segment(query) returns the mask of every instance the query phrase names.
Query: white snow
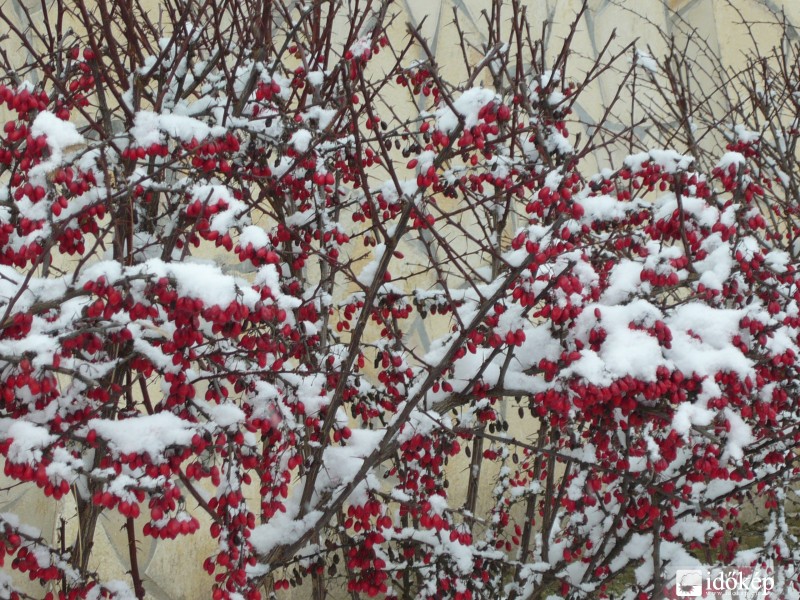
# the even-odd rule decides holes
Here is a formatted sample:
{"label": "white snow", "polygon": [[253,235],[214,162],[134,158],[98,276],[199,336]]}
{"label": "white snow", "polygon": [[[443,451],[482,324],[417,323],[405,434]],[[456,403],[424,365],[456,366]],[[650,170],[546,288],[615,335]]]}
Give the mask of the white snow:
{"label": "white snow", "polygon": [[212,127],[200,120],[190,116],[172,113],[168,114],[160,114],[149,111],[138,111],[135,117],[134,124],[130,131],[137,146],[148,147],[162,142],[162,132],[185,143],[192,140],[201,141],[210,136],[220,136],[226,133],[226,128],[219,126]]}
{"label": "white snow", "polygon": [[298,540],[307,530],[313,526],[322,515],[321,511],[310,511],[301,519],[296,520],[287,513],[278,513],[266,523],[255,527],[252,531],[249,539],[255,551],[263,556],[268,555],[271,550],[280,545],[292,544]]}
{"label": "white snow", "polygon": [[0,424],[0,437],[13,440],[8,450],[7,455],[8,460],[13,463],[21,463],[34,464],[42,460],[43,450],[56,441],[57,437],[49,433],[45,428],[24,420],[1,419]]}
{"label": "white snow", "polygon": [[31,134],[36,137],[43,135],[47,137],[47,143],[51,153],[61,153],[65,149],[76,145],[80,145],[85,142],[84,137],[77,131],[76,126],[72,123],[61,119],[51,112],[47,111],[43,111],[38,113],[31,126]]}
{"label": "white snow", "polygon": [[737,169],[745,164],[746,162],[745,156],[738,152],[726,152],[719,160],[716,166],[721,169],[726,169],[733,164]]}
{"label": "white snow", "polygon": [[449,133],[457,128],[460,118],[463,119],[465,129],[471,128],[478,124],[478,113],[485,105],[494,100],[496,96],[495,92],[485,88],[477,87],[465,91],[452,103],[457,115],[443,102],[436,111],[436,126],[441,132]]}
{"label": "white snow", "polygon": [[230,402],[227,402],[217,405],[210,404],[206,405],[205,410],[209,414],[210,420],[216,426],[224,429],[245,421],[246,417],[245,413],[241,408]]}
{"label": "white snow", "polygon": [[154,463],[159,463],[165,460],[164,452],[168,447],[173,445],[184,446],[189,444],[195,433],[196,425],[184,420],[169,412],[163,412],[150,415],[143,415],[118,421],[105,419],[91,419],[86,425],[96,431],[99,436],[106,440],[111,451],[117,454],[139,454],[146,453]]}
{"label": "white snow", "polygon": [[[344,486],[351,482],[361,468],[364,460],[376,449],[381,442],[385,434],[385,430],[353,429],[346,446],[329,446],[324,450],[323,457],[324,467],[316,484],[316,492],[320,494],[329,489]],[[367,486],[377,484],[373,477],[369,477],[363,482],[351,493],[350,501],[355,504],[362,504],[367,499],[365,494]]]}
{"label": "white snow", "polygon": [[687,435],[693,426],[699,426],[703,427],[709,425],[715,416],[715,412],[695,403],[684,402],[676,409],[672,422],[672,427],[679,435]]}
{"label": "white snow", "polygon": [[756,441],[752,433],[752,428],[742,419],[740,415],[731,408],[728,407],[723,410],[730,428],[726,437],[725,455],[729,456],[735,460],[741,460],[743,456],[743,449],[749,445]]}
{"label": "white snow", "polygon": [[653,73],[658,73],[658,66],[657,62],[649,53],[645,51],[640,49],[636,49],[635,54],[636,54],[635,65],[643,68]]}
{"label": "white snow", "polygon": [[48,111],[42,111],[36,117],[31,126],[31,133],[34,137],[45,136],[50,153],[48,159],[33,167],[29,171],[29,179],[42,185],[41,178],[64,162],[64,155],[66,151],[85,144],[85,140],[73,123],[59,119],[56,115]]}
{"label": "white snow", "polygon": [[319,87],[323,84],[325,75],[324,71],[311,71],[306,74],[306,79],[311,86],[315,87]]}
{"label": "white snow", "polygon": [[317,106],[313,106],[304,113],[304,120],[316,120],[318,128],[321,130],[327,129],[335,116],[336,116],[338,111],[334,109],[327,109]]}
{"label": "white snow", "polygon": [[363,56],[365,52],[371,49],[372,44],[371,37],[371,33],[358,37],[350,46],[348,50],[351,52],[354,57],[359,57]]}
{"label": "white snow", "polygon": [[761,137],[761,133],[747,129],[744,125],[740,124],[734,125],[734,131],[739,142],[752,143],[758,141]]}
{"label": "white snow", "polygon": [[239,238],[239,243],[243,248],[251,244],[255,249],[271,246],[267,232],[261,227],[250,225],[242,229]]}
{"label": "white snow", "polygon": [[383,257],[386,250],[386,244],[380,243],[373,248],[373,260],[362,268],[356,280],[367,289],[372,285]]}
{"label": "white snow", "polygon": [[161,139],[161,134],[159,128],[159,114],[149,111],[139,111],[135,116],[134,121],[134,125],[131,129],[130,132],[135,141],[138,146],[145,147],[160,143]]}
{"label": "white snow", "polygon": [[293,134],[288,142],[295,148],[295,150],[300,153],[304,153],[308,151],[312,138],[311,132],[305,129],[300,129]]}
{"label": "white snow", "polygon": [[682,155],[673,150],[665,149],[652,149],[646,152],[643,152],[628,156],[624,161],[625,165],[634,172],[640,171],[644,163],[649,161],[660,166],[665,173],[674,173],[678,171],[685,171],[690,167],[694,159],[690,156]]}
{"label": "white snow", "polygon": [[641,263],[627,259],[623,259],[613,267],[609,279],[609,283],[601,299],[603,304],[610,305],[620,304],[626,301],[640,289],[650,284],[644,284],[641,280],[641,274],[643,267]]}

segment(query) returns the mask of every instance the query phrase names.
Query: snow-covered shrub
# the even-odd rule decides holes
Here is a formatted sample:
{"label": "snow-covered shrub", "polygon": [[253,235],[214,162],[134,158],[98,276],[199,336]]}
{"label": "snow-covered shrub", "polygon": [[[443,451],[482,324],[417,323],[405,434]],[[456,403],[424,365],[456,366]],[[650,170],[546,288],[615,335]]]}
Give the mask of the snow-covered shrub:
{"label": "snow-covered shrub", "polygon": [[[364,3],[351,15],[338,3],[166,2],[157,20],[135,2],[58,4],[49,20],[24,33],[2,17],[33,60],[15,72],[7,63],[0,101],[12,116],[0,139],[0,446],[6,476],[38,487],[53,500],[73,495],[80,536],[54,544],[14,515],[0,514],[0,559],[15,577],[0,577],[0,598],[22,598],[17,578],[39,580],[46,598],[144,598],[146,583],[136,568],[137,538],[213,537],[218,548],[205,562],[212,598],[261,598],[309,582],[316,599],[340,590],[353,598],[605,598],[607,584],[623,585],[626,599],[657,596],[675,568],[707,561],[771,565],[784,597],[794,597],[800,551],[786,515],[798,476],[798,286],[796,125],[777,133],[754,123],[785,115],[785,105],[761,117],[736,104],[737,122],[714,121],[732,137],[712,162],[702,141],[672,137],[671,149],[642,145],[634,129],[582,131],[570,109],[595,78],[610,72],[601,58],[588,75],[568,72],[569,40],[547,69],[524,15],[494,3],[485,54],[459,84],[429,56],[422,62],[407,57],[409,47],[428,48],[419,31],[400,31],[384,6]],[[131,570],[128,584],[106,580],[89,568],[97,516],[114,510],[126,518]],[[668,107],[683,92],[668,64],[631,48],[634,60],[608,59],[618,69],[638,69]],[[761,540],[740,549],[740,507],[754,500],[768,512]],[[584,168],[608,147],[632,149],[596,176]],[[768,93],[797,101],[796,84],[788,72]],[[465,490],[455,488],[452,461],[469,467]],[[756,69],[728,83],[746,90]]]}

